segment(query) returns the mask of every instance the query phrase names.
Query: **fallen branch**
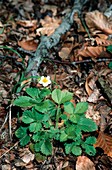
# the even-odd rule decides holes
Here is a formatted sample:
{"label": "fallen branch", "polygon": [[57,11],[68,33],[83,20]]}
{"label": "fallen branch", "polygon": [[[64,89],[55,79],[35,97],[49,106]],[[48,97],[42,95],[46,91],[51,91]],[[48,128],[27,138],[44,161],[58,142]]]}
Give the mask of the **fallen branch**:
{"label": "fallen branch", "polygon": [[74,21],[73,16],[74,18],[74,13],[78,12],[78,14],[81,14],[81,11],[83,6],[88,0],[83,1],[81,0],[74,0],[74,5],[70,12],[70,13],[67,14],[63,20],[61,24],[55,31],[51,36],[42,36],[41,41],[41,42],[38,47],[35,53],[34,52],[34,57],[29,60],[29,62],[28,66],[26,70],[26,75],[30,73],[32,76],[36,76],[40,65],[45,57],[49,57],[49,51],[50,49],[58,44],[60,40],[62,35],[66,33],[68,31],[69,31]]}

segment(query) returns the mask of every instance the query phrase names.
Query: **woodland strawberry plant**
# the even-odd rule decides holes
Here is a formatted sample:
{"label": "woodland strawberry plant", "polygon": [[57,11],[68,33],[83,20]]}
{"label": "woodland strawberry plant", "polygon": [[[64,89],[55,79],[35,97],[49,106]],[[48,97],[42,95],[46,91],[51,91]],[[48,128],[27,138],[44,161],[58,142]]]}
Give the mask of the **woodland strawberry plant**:
{"label": "woodland strawberry plant", "polygon": [[[94,136],[90,136],[90,132],[97,131],[97,125],[90,119],[86,118],[85,113],[88,108],[88,102],[81,102],[77,103],[76,108],[70,100],[72,99],[73,95],[71,92],[65,91],[61,91],[60,89],[56,89],[52,91],[46,88],[41,89],[35,88],[26,88],[26,96],[20,96],[14,101],[14,105],[24,108],[22,115],[22,125],[16,130],[15,134],[20,140],[20,145],[24,147],[25,145],[30,144],[31,147],[35,154],[40,154],[46,156],[53,155],[53,147],[55,142],[58,141],[64,149],[65,154],[81,155],[83,151],[92,156],[95,155],[96,151],[93,145],[96,141],[96,139]],[[86,137],[84,137],[84,133],[86,133]]]}

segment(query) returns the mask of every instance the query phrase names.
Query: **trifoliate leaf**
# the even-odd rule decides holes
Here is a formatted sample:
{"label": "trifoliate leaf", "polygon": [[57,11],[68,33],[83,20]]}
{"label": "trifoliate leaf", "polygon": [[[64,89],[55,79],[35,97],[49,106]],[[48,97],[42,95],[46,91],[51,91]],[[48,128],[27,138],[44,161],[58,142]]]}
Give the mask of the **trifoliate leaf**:
{"label": "trifoliate leaf", "polygon": [[70,154],[72,149],[73,144],[72,143],[70,144],[66,144],[65,146],[65,150],[66,154]]}
{"label": "trifoliate leaf", "polygon": [[86,153],[91,156],[94,156],[96,153],[96,149],[94,148],[95,147],[87,144],[85,144],[85,148],[84,148]]}
{"label": "trifoliate leaf", "polygon": [[21,138],[22,138],[27,135],[27,131],[28,127],[24,127],[20,126],[16,131],[15,133],[16,137]]}
{"label": "trifoliate leaf", "polygon": [[44,116],[44,115],[41,114],[34,110],[31,111],[27,110],[23,112],[22,121],[27,124],[31,123],[35,121],[42,121],[42,120]]}
{"label": "trifoliate leaf", "polygon": [[109,45],[109,47],[108,45],[106,49],[108,49],[106,50],[112,53],[112,45]]}
{"label": "trifoliate leaf", "polygon": [[38,98],[39,96],[40,90],[37,88],[27,88],[26,91],[27,94],[33,98]]}
{"label": "trifoliate leaf", "polygon": [[49,109],[51,101],[50,100],[46,100],[44,101],[39,104],[35,105],[35,109],[40,112],[43,113],[47,112]]}
{"label": "trifoliate leaf", "polygon": [[91,145],[95,144],[96,142],[96,138],[94,137],[89,136],[91,137],[87,137],[84,143]]}
{"label": "trifoliate leaf", "polygon": [[22,126],[18,129],[17,129],[15,133],[16,137],[20,138],[20,145],[23,146],[27,145],[30,141],[30,136],[27,135],[27,129],[29,128],[23,127]]}
{"label": "trifoliate leaf", "polygon": [[33,135],[32,138],[35,142],[40,141],[41,136],[39,135],[41,134],[37,133]]}
{"label": "trifoliate leaf", "polygon": [[25,112],[24,110],[22,117],[22,121],[27,124],[28,124],[35,121],[34,116],[32,111],[26,110]]}
{"label": "trifoliate leaf", "polygon": [[67,140],[68,136],[64,131],[62,132],[61,133],[60,138],[60,142],[63,142]]}
{"label": "trifoliate leaf", "polygon": [[108,65],[108,66],[112,71],[112,63],[111,61]]}
{"label": "trifoliate leaf", "polygon": [[86,102],[81,102],[77,103],[74,114],[77,113],[78,114],[82,114],[86,112],[88,108],[88,103]]}
{"label": "trifoliate leaf", "polygon": [[73,146],[72,149],[72,153],[77,156],[81,155],[82,151],[82,149],[78,146]]}
{"label": "trifoliate leaf", "polygon": [[42,124],[38,122],[33,122],[35,123],[31,123],[29,127],[30,132],[34,132],[34,133],[39,131],[42,127]]}
{"label": "trifoliate leaf", "polygon": [[65,102],[67,103],[64,103],[64,111],[70,114],[73,114],[75,109],[73,103],[69,102]]}
{"label": "trifoliate leaf", "polygon": [[41,145],[41,152],[45,155],[47,156],[52,154],[52,145],[50,141],[48,140],[44,140],[46,141],[42,143],[44,144]]}
{"label": "trifoliate leaf", "polygon": [[39,141],[41,142],[36,142],[38,143],[34,144],[34,149],[36,152],[40,152],[42,143],[43,143],[43,141]]}
{"label": "trifoliate leaf", "polygon": [[33,102],[33,101],[37,102],[34,100],[31,99],[33,98],[26,96],[21,96],[17,99],[15,99],[13,104],[17,106],[23,107],[27,107],[35,105]]}
{"label": "trifoliate leaf", "polygon": [[30,141],[30,136],[26,136],[20,140],[20,145],[23,146],[27,145]]}
{"label": "trifoliate leaf", "polygon": [[35,156],[36,161],[39,162],[43,162],[47,159],[45,155],[44,157],[44,155],[40,153],[36,153]]}
{"label": "trifoliate leaf", "polygon": [[89,132],[96,131],[98,128],[95,122],[93,122],[93,120],[87,118],[81,117],[79,121],[77,123],[81,130],[86,131],[84,132]]}
{"label": "trifoliate leaf", "polygon": [[42,89],[40,93],[40,97],[43,98],[51,94],[51,91],[49,89],[43,88],[45,89]]}
{"label": "trifoliate leaf", "polygon": [[73,95],[73,94],[67,91],[61,91],[60,89],[57,89],[53,90],[52,94],[52,98],[57,104],[61,104],[71,100]]}

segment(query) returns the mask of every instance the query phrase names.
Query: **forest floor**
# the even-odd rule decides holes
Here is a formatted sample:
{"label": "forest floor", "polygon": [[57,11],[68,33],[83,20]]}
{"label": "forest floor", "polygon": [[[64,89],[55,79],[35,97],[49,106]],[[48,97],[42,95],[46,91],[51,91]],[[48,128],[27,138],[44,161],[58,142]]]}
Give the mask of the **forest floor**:
{"label": "forest floor", "polygon": [[98,127],[98,132],[96,132],[97,142],[95,145],[96,151],[96,156],[89,156],[84,153],[80,156],[69,155],[65,156],[62,149],[50,157],[45,160],[37,160],[34,155],[29,149],[28,145],[21,149],[18,139],[15,136],[15,132],[20,124],[18,121],[18,113],[20,110],[13,106],[13,100],[25,92],[25,87],[40,87],[40,83],[36,82],[34,83],[29,77],[30,73],[25,77],[24,72],[28,65],[29,60],[35,52],[41,41],[41,36],[51,36],[60,25],[66,14],[69,13],[73,5],[74,0],[25,0],[1,0],[0,3],[0,170],[7,170],[68,170],[112,170],[112,9],[111,0],[96,0],[98,1],[90,0],[86,0],[79,17],[77,13],[74,14],[74,21],[70,29],[62,35],[60,40],[57,45],[49,49],[49,56],[45,57],[39,67],[38,71],[38,75],[43,76],[50,76],[51,80],[57,83],[61,90],[67,90],[74,94],[73,102],[75,106],[79,102],[88,102],[89,106],[86,115],[96,123]]}

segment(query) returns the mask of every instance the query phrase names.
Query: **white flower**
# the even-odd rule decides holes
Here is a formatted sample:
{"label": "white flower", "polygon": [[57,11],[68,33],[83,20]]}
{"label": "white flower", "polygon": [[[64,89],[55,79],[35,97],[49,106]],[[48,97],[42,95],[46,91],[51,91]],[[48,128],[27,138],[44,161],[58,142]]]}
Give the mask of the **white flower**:
{"label": "white flower", "polygon": [[45,87],[49,85],[50,84],[51,84],[50,76],[45,77],[43,76],[42,76],[39,82],[39,84],[41,84]]}

